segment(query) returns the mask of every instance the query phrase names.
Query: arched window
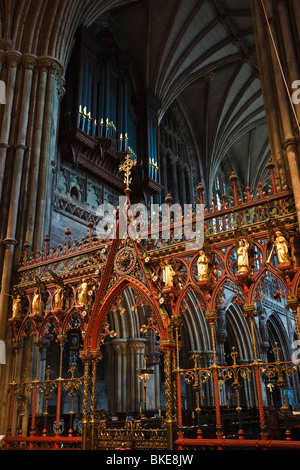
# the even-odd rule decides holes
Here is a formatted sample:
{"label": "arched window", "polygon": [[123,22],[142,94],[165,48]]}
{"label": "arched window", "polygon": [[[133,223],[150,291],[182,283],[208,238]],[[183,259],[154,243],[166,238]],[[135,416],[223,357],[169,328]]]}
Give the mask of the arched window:
{"label": "arched window", "polygon": [[72,197],[77,198],[75,199],[79,199],[79,194],[78,190],[74,185],[71,189],[70,193]]}

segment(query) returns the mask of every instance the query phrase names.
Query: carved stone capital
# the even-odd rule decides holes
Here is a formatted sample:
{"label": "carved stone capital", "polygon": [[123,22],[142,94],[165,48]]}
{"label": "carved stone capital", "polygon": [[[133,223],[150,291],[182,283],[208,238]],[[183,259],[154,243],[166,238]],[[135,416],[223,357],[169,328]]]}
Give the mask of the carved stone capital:
{"label": "carved stone capital", "polygon": [[3,244],[8,245],[15,245],[17,244],[17,240],[16,240],[12,238],[7,238],[3,240]]}
{"label": "carved stone capital", "polygon": [[4,51],[6,51],[10,49],[12,49],[13,45],[12,40],[9,38],[1,38],[0,41],[0,49]]}
{"label": "carved stone capital", "polygon": [[297,146],[299,142],[297,138],[295,137],[291,137],[282,141],[282,148],[285,150],[287,150],[288,147],[293,146]]}
{"label": "carved stone capital", "polygon": [[111,346],[114,351],[118,354],[122,354],[126,352],[127,344],[127,339],[121,338],[117,339],[115,339],[111,341]]}
{"label": "carved stone capital", "polygon": [[127,340],[129,349],[132,352],[139,353],[143,353],[145,349],[146,338],[131,338]]}
{"label": "carved stone capital", "polygon": [[7,50],[5,54],[6,61],[9,67],[12,68],[16,68],[19,64],[22,58],[22,54],[18,51],[14,50]]}
{"label": "carved stone capital", "polygon": [[54,57],[43,55],[45,56],[39,56],[37,60],[37,66],[39,67],[41,71],[56,75],[62,75],[64,69],[63,68],[62,64]]}
{"label": "carved stone capital", "polygon": [[58,75],[54,78],[56,78],[56,85],[57,93],[59,100],[61,100],[66,92],[65,87],[66,80],[60,75]]}
{"label": "carved stone capital", "polygon": [[29,53],[25,53],[22,57],[22,63],[24,68],[33,70],[37,62],[37,57],[34,55]]}

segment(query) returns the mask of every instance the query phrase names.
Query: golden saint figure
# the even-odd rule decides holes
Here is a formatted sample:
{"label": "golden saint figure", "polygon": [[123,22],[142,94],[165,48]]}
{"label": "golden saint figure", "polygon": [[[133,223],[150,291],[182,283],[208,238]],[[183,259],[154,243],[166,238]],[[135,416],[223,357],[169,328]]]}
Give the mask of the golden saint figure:
{"label": "golden saint figure", "polygon": [[200,250],[199,252],[199,256],[197,261],[198,279],[199,281],[208,280],[208,263],[209,263],[208,259],[203,250]]}
{"label": "golden saint figure", "polygon": [[34,295],[32,303],[32,314],[36,314],[39,315],[41,310],[41,297],[40,290],[41,289],[37,288],[34,293]]}
{"label": "golden saint figure", "polygon": [[87,303],[87,289],[88,285],[87,284],[86,279],[82,279],[82,282],[78,289],[78,301],[79,305],[83,305],[84,307]]}
{"label": "golden saint figure", "polygon": [[55,309],[57,309],[62,310],[63,308],[63,287],[57,285],[54,297],[54,305]]}
{"label": "golden saint figure", "polygon": [[242,238],[239,241],[239,245],[237,250],[238,260],[238,272],[240,273],[244,273],[249,271],[249,261],[248,254],[249,244],[246,239]]}
{"label": "golden saint figure", "polygon": [[13,297],[12,313],[12,317],[15,318],[19,318],[21,315],[21,296],[19,295],[16,296],[18,297]]}
{"label": "golden saint figure", "polygon": [[278,259],[279,263],[290,263],[290,259],[288,253],[288,245],[286,240],[283,235],[280,231],[276,231],[275,234],[276,234],[275,245]]}
{"label": "golden saint figure", "polygon": [[169,261],[170,260],[165,260],[164,265],[162,262],[161,267],[163,271],[163,281],[165,285],[164,286],[165,288],[172,287],[173,287],[173,277],[176,274],[171,265]]}

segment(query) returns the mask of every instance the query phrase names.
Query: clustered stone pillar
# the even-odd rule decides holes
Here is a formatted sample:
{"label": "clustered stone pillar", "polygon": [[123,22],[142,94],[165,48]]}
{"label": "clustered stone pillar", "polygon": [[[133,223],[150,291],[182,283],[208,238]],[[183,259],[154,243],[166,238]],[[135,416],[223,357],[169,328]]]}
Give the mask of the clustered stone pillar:
{"label": "clustered stone pillar", "polygon": [[108,380],[109,396],[109,409],[115,412],[138,411],[143,408],[143,383],[139,381],[137,374],[137,369],[143,368],[143,359],[145,355],[146,340],[143,338],[120,338],[110,341],[108,348],[109,372]]}
{"label": "clustered stone pillar", "polygon": [[[56,140],[57,126],[57,115],[60,99],[62,95],[64,81],[62,77],[63,68],[59,61],[52,57],[44,56],[37,57],[33,54],[13,50],[9,40],[0,40],[1,78],[6,84],[6,103],[3,107],[0,138],[0,189],[1,205],[3,217],[0,236],[3,241],[1,249],[3,258],[1,284],[0,305],[0,340],[7,341],[7,321],[9,314],[11,280],[13,268],[18,262],[22,247],[25,242],[35,250],[41,247],[42,238],[45,234],[44,229],[47,224],[45,209],[45,201],[51,197],[51,187],[49,183],[49,158],[53,158],[54,147],[49,144]],[[1,370],[1,379],[0,394],[4,391],[9,380],[8,374],[4,375],[5,370],[9,371],[10,360],[8,347],[7,368]],[[0,424],[5,417],[5,413],[0,412]]]}
{"label": "clustered stone pillar", "polygon": [[299,35],[297,36],[293,21],[294,16],[299,14],[299,5],[295,8],[295,2],[280,0],[276,2],[272,0],[251,0],[251,5],[253,24],[260,75],[271,149],[273,159],[283,184],[286,178],[294,192],[298,221],[300,221],[300,173],[298,140],[299,142],[299,124],[300,106],[292,103],[291,96],[293,91],[292,84],[295,79],[300,79],[299,72],[299,58],[297,52],[299,48]]}

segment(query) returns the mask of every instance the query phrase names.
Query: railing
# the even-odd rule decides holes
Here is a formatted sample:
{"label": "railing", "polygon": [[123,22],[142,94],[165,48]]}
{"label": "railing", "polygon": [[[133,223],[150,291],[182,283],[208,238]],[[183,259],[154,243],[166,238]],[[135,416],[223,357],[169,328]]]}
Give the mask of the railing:
{"label": "railing", "polygon": [[[270,363],[263,363],[256,360],[252,363],[239,365],[237,361],[237,352],[233,347],[231,355],[233,362],[232,366],[219,366],[215,364],[206,368],[198,367],[199,354],[194,353],[191,359],[194,361],[194,367],[190,369],[179,369],[175,370],[177,377],[177,388],[176,392],[178,403],[178,438],[175,442],[179,449],[203,447],[238,447],[261,448],[300,448],[300,442],[287,443],[293,439],[288,415],[289,403],[284,391],[287,383],[286,379],[295,376],[299,370],[299,365],[292,362],[281,362],[279,356],[280,349],[275,342],[274,352],[277,361]],[[284,436],[286,440],[270,440],[268,435],[269,431],[267,426],[266,411],[263,402],[261,380],[269,381],[267,385],[273,385],[267,388],[271,394],[271,402],[273,398],[272,393],[275,387],[280,391],[282,403],[280,413],[284,422]],[[261,440],[246,439],[244,430],[243,421],[244,412],[241,406],[241,389],[244,381],[252,382],[258,405],[259,421],[259,428]],[[184,429],[182,420],[180,375],[184,378],[186,383],[192,385],[195,392],[195,399],[196,405],[195,412],[197,416],[197,438],[189,438],[184,435]],[[212,378],[212,385],[215,414],[216,439],[203,439],[202,428],[200,421],[200,390]],[[237,439],[225,438],[222,422],[221,389],[227,381],[235,392],[236,404],[236,410],[238,424]]]}
{"label": "railing", "polygon": [[126,420],[124,427],[120,428],[114,428],[112,427],[108,428],[106,423],[103,419],[98,425],[98,432],[97,447],[101,450],[115,450],[119,449],[136,450],[149,450],[153,449],[160,450],[167,448],[166,431],[163,425],[163,421],[161,419],[160,427],[152,428],[148,423],[141,420]]}
{"label": "railing", "polygon": [[[71,374],[71,378],[62,378],[61,376],[56,379],[50,379],[51,370],[49,366],[46,371],[46,380],[23,381],[18,383],[14,381],[10,384],[11,391],[10,400],[10,406],[8,430],[5,440],[5,445],[7,449],[14,447],[24,447],[29,449],[38,448],[52,448],[57,449],[63,447],[80,447],[82,438],[78,436],[73,435],[74,400],[79,390],[83,383],[83,377],[78,378],[74,377],[75,371],[75,367],[73,364],[70,369]],[[68,436],[61,436],[60,425],[63,389],[68,393],[70,403]],[[28,403],[28,396],[32,390],[32,398],[31,421],[30,433],[27,437],[22,435],[24,412]],[[48,420],[49,415],[48,410],[49,399],[55,394],[56,400],[55,428],[53,432],[49,431]],[[38,395],[43,399],[44,411],[42,415],[38,415],[37,411]],[[12,423],[19,416],[18,429],[18,436],[12,436]],[[37,419],[43,419],[43,429],[40,436],[38,434]],[[36,377],[38,369],[38,360],[36,366]]]}
{"label": "railing", "polygon": [[61,436],[58,435],[54,436],[36,436],[18,437],[6,436],[5,441],[5,449],[8,450],[20,449],[25,450],[25,449],[30,450],[36,449],[39,450],[57,450],[61,449],[68,450],[80,450],[81,446],[82,438],[81,436],[75,437]]}
{"label": "railing", "polygon": [[280,450],[300,450],[300,442],[295,441],[273,440],[246,440],[222,439],[201,439],[201,437],[197,439],[187,439],[181,438],[176,440],[175,443],[180,450],[189,450],[193,449],[195,450],[211,448],[211,449],[215,448],[219,449],[240,449],[255,450],[259,449],[264,450]]}
{"label": "railing", "polygon": [[[224,443],[218,447],[232,445],[232,439],[223,440],[220,398],[220,384],[230,383],[235,392],[237,404],[236,411],[239,417],[239,440],[249,446],[260,447],[257,441],[245,439],[244,434],[240,402],[240,391],[243,380],[251,381],[257,397],[261,437],[264,443],[271,442],[268,437],[262,393],[261,381],[263,376],[281,390],[284,403],[282,409],[286,425],[285,435],[287,444],[291,444],[291,434],[287,418],[287,405],[284,393],[285,381],[284,377],[292,377],[298,370],[298,365],[290,362],[280,362],[277,345],[274,349],[277,359],[274,363],[261,363],[257,359],[253,320],[255,298],[248,287],[254,279],[252,275],[244,281],[240,280],[245,298],[243,315],[249,318],[253,345],[254,363],[239,365],[236,361],[236,351],[232,351],[233,366],[218,366],[216,362],[216,353],[214,325],[217,319],[216,307],[219,303],[217,295],[222,295],[223,285],[214,283],[205,287],[205,303],[200,304],[211,327],[211,339],[214,361],[211,367],[199,368],[197,355],[194,359],[194,368],[186,369],[179,369],[179,348],[176,344],[176,358],[177,366],[174,371],[176,382],[176,407],[178,431],[177,445],[185,447],[201,441],[201,445],[214,446],[218,442]],[[73,373],[70,379],[62,379],[62,360],[63,344],[72,321],[71,312],[67,316],[64,310],[50,310],[44,315],[30,315],[28,310],[24,319],[17,318],[9,319],[14,329],[16,353],[27,325],[33,325],[31,332],[35,340],[38,358],[43,335],[47,330],[48,320],[52,315],[55,320],[55,332],[60,345],[60,372],[57,380],[38,380],[38,359],[36,367],[35,381],[18,383],[13,380],[11,384],[11,396],[8,434],[6,440],[6,446],[21,445],[30,448],[46,445],[56,447],[79,444],[81,438],[73,436],[70,431],[67,437],[61,436],[58,425],[61,413],[62,389],[69,391],[71,402],[85,378],[76,379]],[[49,246],[49,239],[45,236],[45,244],[42,250],[35,255],[26,250],[23,263],[19,270],[20,281],[18,287],[33,289],[34,285],[39,282],[52,283],[51,300],[54,296],[55,276],[61,275],[63,279],[78,278],[76,282],[88,274],[96,278],[106,264],[112,241],[98,239],[90,223],[88,236],[81,241],[71,240],[70,232],[67,228],[65,244],[55,248]],[[247,190],[242,200],[239,196],[235,175],[231,179],[233,186],[233,200],[229,204],[224,197],[220,208],[206,206],[204,220],[206,234],[221,235],[225,230],[234,232],[237,227],[244,227],[250,221],[260,224],[273,217],[283,219],[285,223],[296,225],[294,218],[294,203],[291,192],[287,190],[280,191],[276,188],[272,165],[268,165],[272,176],[270,192],[264,193],[261,186],[256,198]],[[199,427],[198,439],[187,439],[183,431],[180,382],[181,376],[196,392],[196,414],[200,415],[200,386],[211,380],[214,399],[217,439],[202,439]],[[122,448],[153,448],[154,445],[162,448],[166,445],[165,431],[160,429],[147,429],[127,424],[123,430],[102,427],[99,431],[99,447],[115,449],[118,445]],[[17,399],[22,402],[22,396],[26,397],[26,387],[33,391],[32,403],[31,434],[27,437],[12,437],[11,432]],[[56,431],[54,436],[48,436],[46,430],[41,437],[37,435],[35,423],[38,393],[43,394],[45,406],[44,417],[46,422],[49,397],[54,390],[57,395]],[[75,302],[79,289],[74,287],[71,297],[80,321],[80,328],[85,334],[89,318],[88,312]],[[153,249],[175,242],[174,236],[165,242],[161,237],[161,227],[157,228],[158,239],[155,247],[145,239],[143,248],[145,257]],[[286,285],[291,287],[288,300],[295,316],[297,334],[300,339],[296,320],[298,300],[295,295],[298,284],[298,276],[294,288],[290,281]],[[170,416],[172,411],[171,380],[171,367],[168,366],[168,394],[167,398]],[[179,308],[183,299],[179,295],[175,310],[173,302],[172,315],[181,314],[175,319],[174,326],[183,317]],[[83,397],[87,409],[88,385],[88,374],[87,372]],[[262,243],[264,262],[270,256],[267,245]],[[166,342],[170,359],[174,345],[168,338]],[[203,189],[199,186],[199,203],[204,204]],[[195,284],[191,265],[188,272],[189,281]],[[96,372],[93,376],[93,396],[96,397]],[[157,332],[151,316],[145,329],[151,326]],[[259,231],[265,231],[264,238],[267,239],[267,228],[260,225]],[[105,333],[101,333],[102,339],[111,332],[105,325]],[[18,427],[20,435],[22,428],[22,418]],[[168,415],[168,430],[172,419]],[[146,294],[153,296],[154,288]],[[158,304],[162,305],[165,298],[161,298]],[[172,229],[174,234],[177,228],[175,223]],[[96,371],[96,362],[93,362],[93,370]],[[235,279],[232,274],[231,279],[232,286]],[[98,277],[95,281],[95,289],[98,282]],[[87,359],[86,365],[88,370],[89,363]],[[152,260],[152,268],[156,264]],[[168,318],[164,311],[164,319]],[[94,354],[96,350],[87,352]]]}
{"label": "railing", "polygon": [[[205,237],[218,236],[227,232],[258,226],[272,219],[289,217],[291,221],[296,214],[293,192],[287,188],[280,188],[276,186],[276,176],[274,172],[274,165],[270,160],[267,165],[269,171],[268,180],[264,185],[260,183],[255,194],[248,186],[244,191],[239,184],[237,176],[233,173],[230,177],[231,183],[229,190],[230,196],[223,194],[219,207],[213,197],[210,201],[204,193],[204,188],[201,181],[197,187],[198,196],[190,213],[184,215],[180,208],[176,208],[176,204],[172,205],[172,198],[169,194],[166,199],[166,203],[169,207],[170,211],[168,216],[168,208],[164,207],[164,212],[150,221],[148,232],[152,239],[148,249],[155,250],[175,244],[184,244],[199,228],[196,220],[203,217],[200,229],[204,231]],[[166,220],[170,218],[170,235],[165,239],[163,234],[168,228]],[[184,216],[186,227],[183,227],[182,216]],[[146,230],[141,238],[145,238]]]}

